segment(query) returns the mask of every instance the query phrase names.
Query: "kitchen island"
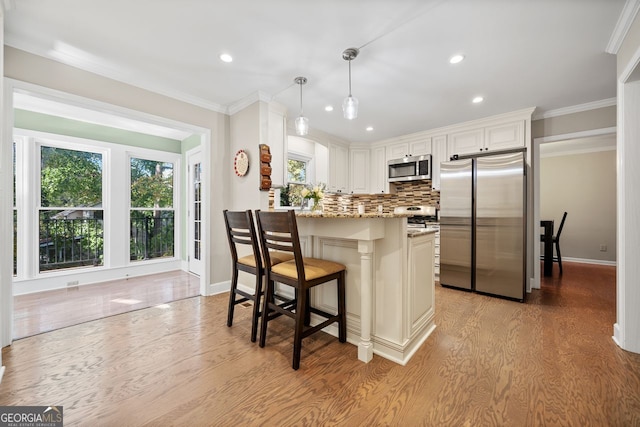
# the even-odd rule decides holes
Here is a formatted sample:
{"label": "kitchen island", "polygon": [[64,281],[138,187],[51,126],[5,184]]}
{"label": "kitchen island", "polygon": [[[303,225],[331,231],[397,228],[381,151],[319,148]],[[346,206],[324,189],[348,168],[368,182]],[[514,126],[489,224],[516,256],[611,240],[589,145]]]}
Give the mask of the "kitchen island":
{"label": "kitchen island", "polygon": [[[434,319],[435,310],[434,297],[434,263],[435,233],[429,231],[407,235],[407,214],[380,214],[320,213],[303,211],[296,214],[300,239],[305,255],[339,262],[347,266],[346,284],[347,320],[347,340],[358,346],[358,359],[369,362],[375,354],[404,365],[435,328]],[[312,304],[322,310],[335,312],[337,303],[332,287],[318,287],[312,292]],[[337,328],[333,324],[325,329],[329,333],[337,336]]]}

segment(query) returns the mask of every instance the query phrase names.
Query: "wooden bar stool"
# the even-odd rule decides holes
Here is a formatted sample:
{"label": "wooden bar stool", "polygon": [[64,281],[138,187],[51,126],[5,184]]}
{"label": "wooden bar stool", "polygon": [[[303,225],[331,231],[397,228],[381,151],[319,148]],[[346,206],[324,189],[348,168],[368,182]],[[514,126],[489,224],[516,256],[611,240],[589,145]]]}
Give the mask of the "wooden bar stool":
{"label": "wooden bar stool", "polygon": [[[264,263],[262,258],[252,214],[250,210],[236,212],[225,210],[223,212],[232,260],[232,279],[229,300],[227,324],[230,328],[233,323],[234,307],[238,304],[249,300],[253,301],[253,309],[251,335],[251,341],[255,343],[257,335],[258,319],[260,315],[260,304],[263,293],[263,286],[262,282],[265,275]],[[255,275],[255,288],[253,294],[238,288],[238,280],[239,270]],[[292,259],[294,255],[287,253],[275,253],[270,255],[270,262],[276,263]],[[242,257],[238,257],[238,246],[251,246],[251,254]]]}
{"label": "wooden bar stool", "polygon": [[[346,342],[345,266],[335,262],[302,256],[296,220],[294,210],[283,212],[267,212],[257,211],[259,234],[263,253],[267,266],[267,283],[263,303],[261,328],[259,345],[264,348],[268,322],[283,314],[295,320],[293,358],[292,366],[296,371],[299,367],[302,344],[301,340],[333,323],[338,322],[339,342]],[[331,314],[310,306],[309,296],[311,288],[333,280],[337,280],[338,314]],[[278,305],[274,300],[274,281],[294,287],[296,299]],[[274,264],[269,263],[271,256],[269,249],[293,254],[292,260]],[[310,312],[326,318],[316,326],[310,326]]]}

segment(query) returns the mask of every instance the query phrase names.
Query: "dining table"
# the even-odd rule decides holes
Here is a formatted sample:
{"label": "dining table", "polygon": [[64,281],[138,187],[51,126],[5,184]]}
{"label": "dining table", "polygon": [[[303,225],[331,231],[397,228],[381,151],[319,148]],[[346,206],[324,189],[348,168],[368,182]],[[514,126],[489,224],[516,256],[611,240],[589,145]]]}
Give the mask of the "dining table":
{"label": "dining table", "polygon": [[542,235],[541,233],[541,240],[544,244],[544,264],[543,271],[544,276],[552,276],[553,268],[553,244],[554,222],[553,220],[540,220],[540,225],[544,230]]}

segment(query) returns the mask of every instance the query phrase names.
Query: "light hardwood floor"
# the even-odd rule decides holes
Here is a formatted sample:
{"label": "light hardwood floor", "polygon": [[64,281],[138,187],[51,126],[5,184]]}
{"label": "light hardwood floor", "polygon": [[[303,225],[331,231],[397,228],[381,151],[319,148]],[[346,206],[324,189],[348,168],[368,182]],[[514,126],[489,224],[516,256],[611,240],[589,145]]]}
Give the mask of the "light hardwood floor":
{"label": "light hardwood floor", "polygon": [[13,338],[22,338],[85,322],[195,296],[200,295],[200,286],[198,277],[183,271],[175,271],[94,284],[16,296],[14,300],[14,319]]}
{"label": "light hardwood floor", "polygon": [[291,370],[292,334],[290,318],[281,318],[271,322],[265,349],[249,341],[251,308],[237,306],[234,327],[226,327],[227,295],[191,298],[170,303],[166,309],[152,308],[123,314],[19,340],[2,352],[7,370],[0,388],[0,405],[64,405],[65,425],[188,425],[243,426],[248,425],[445,426],[640,426],[640,355],[622,351],[611,339],[615,313],[615,268],[609,267],[564,263],[563,279],[556,277],[546,280],[541,291],[534,291],[525,304],[437,287],[437,329],[405,367],[375,356],[368,365],[357,360],[357,348],[325,334],[316,334],[304,341],[300,370]]}

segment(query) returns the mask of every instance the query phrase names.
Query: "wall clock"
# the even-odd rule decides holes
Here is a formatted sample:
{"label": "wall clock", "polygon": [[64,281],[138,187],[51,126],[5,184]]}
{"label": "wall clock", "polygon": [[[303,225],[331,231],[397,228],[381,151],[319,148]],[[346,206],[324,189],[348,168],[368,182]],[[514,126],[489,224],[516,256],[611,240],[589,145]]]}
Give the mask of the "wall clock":
{"label": "wall clock", "polygon": [[249,166],[249,161],[247,153],[241,149],[236,154],[234,160],[234,170],[237,176],[243,176],[247,173]]}

